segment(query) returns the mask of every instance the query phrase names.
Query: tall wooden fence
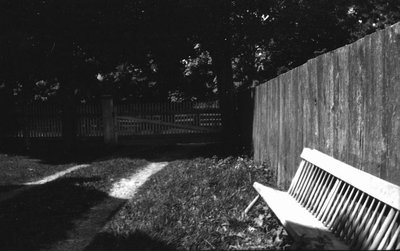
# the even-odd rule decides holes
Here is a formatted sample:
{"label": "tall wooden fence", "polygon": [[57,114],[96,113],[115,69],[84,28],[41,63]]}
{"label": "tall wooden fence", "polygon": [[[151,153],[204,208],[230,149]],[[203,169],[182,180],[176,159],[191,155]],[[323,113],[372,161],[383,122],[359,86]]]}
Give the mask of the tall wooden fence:
{"label": "tall wooden fence", "polygon": [[367,172],[394,183],[400,185],[400,22],[390,27],[367,36],[353,43],[310,60],[305,64],[256,87],[253,127],[253,136],[254,158],[259,161],[268,161],[277,169],[278,186],[287,188],[298,166],[300,153],[304,147],[314,148]]}

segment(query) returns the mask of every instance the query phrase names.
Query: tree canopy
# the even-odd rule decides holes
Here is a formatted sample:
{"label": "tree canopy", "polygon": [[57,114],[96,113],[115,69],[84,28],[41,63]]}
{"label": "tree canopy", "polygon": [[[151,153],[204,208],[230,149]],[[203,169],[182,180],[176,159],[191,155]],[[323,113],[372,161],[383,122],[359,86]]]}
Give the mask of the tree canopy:
{"label": "tree canopy", "polygon": [[[44,99],[57,95],[71,95],[83,100],[94,98],[105,92],[109,92],[122,100],[130,99],[141,100],[172,100],[177,101],[185,99],[208,98],[216,95],[218,89],[247,88],[255,81],[262,82],[294,67],[317,55],[341,46],[374,31],[400,20],[399,1],[370,0],[366,1],[324,0],[225,1],[163,0],[132,1],[122,0],[73,0],[61,2],[54,0],[4,0],[0,3],[2,31],[1,42],[1,91],[15,96]],[[231,75],[231,79],[220,76],[225,73]],[[223,79],[231,83],[222,86]]]}

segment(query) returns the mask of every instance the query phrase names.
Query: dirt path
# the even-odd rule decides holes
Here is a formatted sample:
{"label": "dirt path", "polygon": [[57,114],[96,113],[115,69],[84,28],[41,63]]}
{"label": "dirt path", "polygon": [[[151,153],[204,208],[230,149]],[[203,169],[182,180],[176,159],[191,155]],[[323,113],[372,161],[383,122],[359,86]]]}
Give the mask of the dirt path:
{"label": "dirt path", "polygon": [[152,175],[161,170],[169,163],[166,162],[160,162],[156,163],[151,163],[141,169],[136,173],[115,183],[109,193],[110,197],[99,204],[91,208],[90,210],[83,220],[78,220],[74,223],[75,227],[74,230],[70,231],[65,239],[54,244],[49,250],[84,250],[87,245],[89,245],[92,240],[103,227],[110,218],[127,200],[133,198],[137,191]]}

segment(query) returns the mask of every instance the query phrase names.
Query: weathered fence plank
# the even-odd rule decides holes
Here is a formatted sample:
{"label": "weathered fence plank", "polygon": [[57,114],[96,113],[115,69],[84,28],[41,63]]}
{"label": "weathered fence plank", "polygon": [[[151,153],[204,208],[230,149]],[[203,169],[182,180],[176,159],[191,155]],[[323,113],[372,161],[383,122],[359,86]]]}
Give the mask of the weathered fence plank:
{"label": "weathered fence plank", "polygon": [[362,156],[364,144],[363,140],[364,138],[363,133],[364,135],[363,102],[364,97],[363,92],[363,87],[365,79],[365,70],[363,66],[363,59],[365,56],[364,39],[361,39],[356,42],[350,45],[349,65],[350,77],[349,94],[350,100],[349,98],[350,118],[350,132],[349,136],[350,140],[350,164],[359,169],[363,169],[362,165]]}
{"label": "weathered fence plank", "polygon": [[349,85],[350,81],[349,70],[349,46],[345,46],[337,50],[338,58],[338,91],[336,95],[338,100],[337,107],[335,111],[335,119],[337,123],[336,128],[338,132],[335,141],[338,143],[336,144],[337,150],[337,156],[334,156],[335,158],[343,160],[347,160],[349,151],[349,113],[350,115],[349,108]]}
{"label": "weathered fence plank", "polygon": [[387,102],[385,107],[387,123],[387,133],[386,131],[388,150],[387,148],[386,166],[386,173],[385,175],[383,169],[381,174],[386,176],[386,174],[389,181],[396,182],[400,179],[400,106],[400,33],[400,25],[398,24],[391,27],[386,30],[387,38],[387,43],[385,46],[385,74]]}

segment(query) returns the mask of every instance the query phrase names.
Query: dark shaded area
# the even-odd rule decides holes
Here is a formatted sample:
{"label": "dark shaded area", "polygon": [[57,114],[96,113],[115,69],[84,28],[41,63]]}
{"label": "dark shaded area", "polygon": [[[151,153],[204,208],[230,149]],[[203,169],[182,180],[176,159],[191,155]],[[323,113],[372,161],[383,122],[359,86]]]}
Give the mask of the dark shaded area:
{"label": "dark shaded area", "polygon": [[18,185],[10,184],[8,185],[0,185],[0,194],[3,193],[5,193],[25,186],[21,185]]}
{"label": "dark shaded area", "polygon": [[[347,250],[349,245],[344,242],[344,241],[337,237],[329,231],[317,230],[314,228],[293,222],[288,223],[289,227],[284,228],[290,233],[292,238],[294,238],[294,241],[291,247],[291,250]],[[291,234],[292,229],[296,229],[297,232],[292,232]],[[303,235],[299,236],[299,232],[304,233]]]}
{"label": "dark shaded area", "polygon": [[137,231],[132,234],[125,236],[120,235],[116,236],[108,233],[101,233],[96,236],[93,240],[85,249],[85,251],[104,250],[141,250],[145,251],[160,250],[170,251],[177,250],[173,245],[169,244],[157,239],[151,237],[144,232],[140,231]]}
{"label": "dark shaded area", "polygon": [[40,186],[34,187],[14,198],[0,203],[0,242],[3,250],[36,250],[50,247],[54,243],[67,237],[67,232],[75,229],[74,221],[79,220],[87,214],[90,208],[106,199],[118,200],[117,199],[108,197],[108,195],[95,189],[89,188],[84,186],[85,183],[95,181],[99,178],[94,177],[92,178],[65,178]]}
{"label": "dark shaded area", "polygon": [[242,91],[237,94],[237,111],[238,131],[238,135],[239,147],[238,151],[250,155],[254,154],[253,153],[252,139],[253,133],[253,127],[254,105],[254,93],[255,95],[254,89],[248,89],[243,91]]}
{"label": "dark shaded area", "polygon": [[115,149],[108,147],[103,144],[102,139],[95,139],[88,141],[79,141],[78,143],[72,151],[65,151],[64,142],[60,139],[30,139],[30,146],[27,150],[22,139],[12,138],[7,139],[3,137],[0,142],[0,152],[11,155],[24,155],[36,159],[40,159],[42,163],[47,164],[56,164],[54,165],[73,163],[87,163],[104,157],[115,151]]}

